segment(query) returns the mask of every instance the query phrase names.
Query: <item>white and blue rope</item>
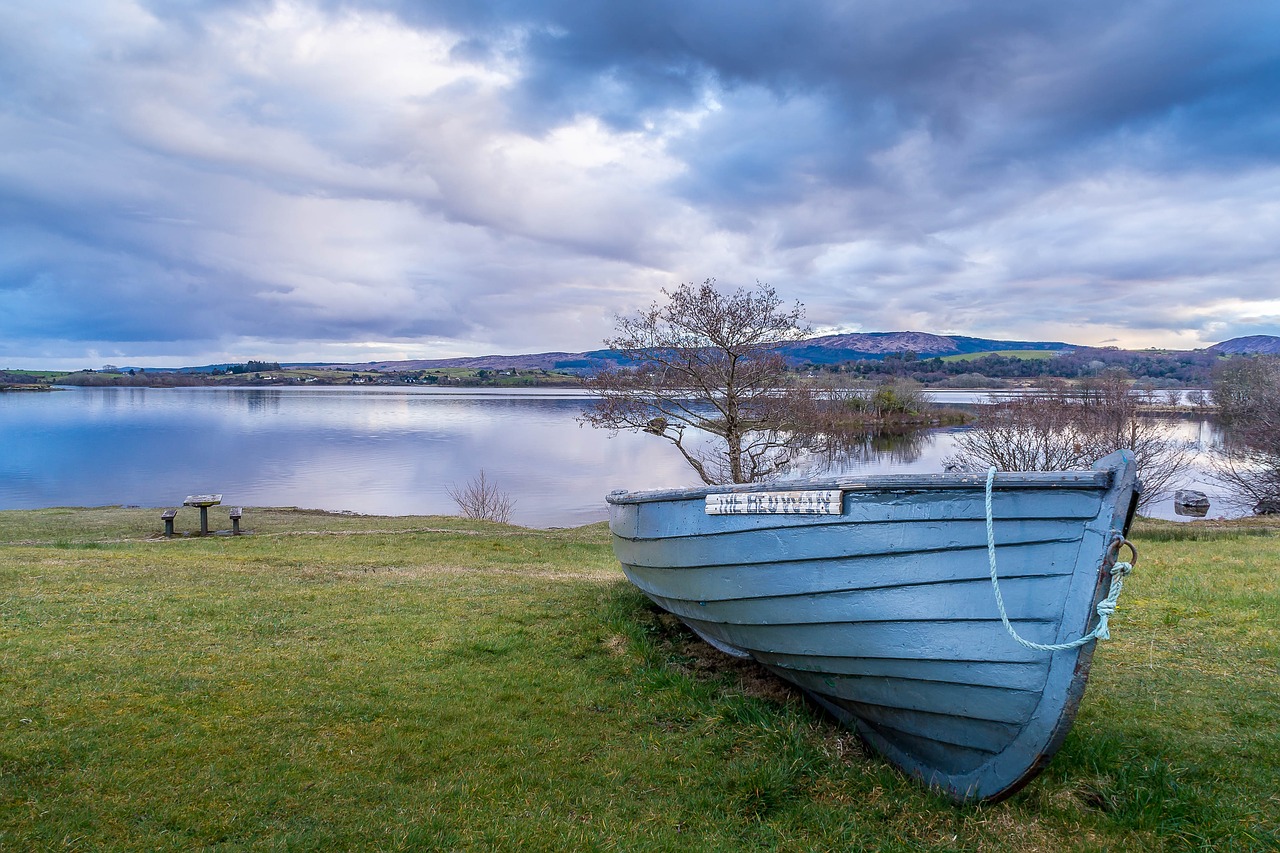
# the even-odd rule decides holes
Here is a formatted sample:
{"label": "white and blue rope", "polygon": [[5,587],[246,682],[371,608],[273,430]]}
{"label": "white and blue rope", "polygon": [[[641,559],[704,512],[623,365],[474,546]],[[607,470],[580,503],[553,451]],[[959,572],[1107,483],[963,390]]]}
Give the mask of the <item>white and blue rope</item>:
{"label": "white and blue rope", "polygon": [[[1052,652],[1077,648],[1096,639],[1109,639],[1108,620],[1116,611],[1118,597],[1123,587],[1123,580],[1133,569],[1132,562],[1115,562],[1112,568],[1112,578],[1107,596],[1099,602],[1096,608],[1099,620],[1094,630],[1075,640],[1057,644],[1042,644],[1026,640],[1017,633],[1010,621],[1003,600],[998,581],[993,524],[992,493],[996,469],[993,465],[988,471],[986,482],[985,501],[987,542],[992,586],[1002,622],[1012,638],[1025,647],[1035,650]],[[1117,541],[1127,543],[1121,534],[1116,533]]]}

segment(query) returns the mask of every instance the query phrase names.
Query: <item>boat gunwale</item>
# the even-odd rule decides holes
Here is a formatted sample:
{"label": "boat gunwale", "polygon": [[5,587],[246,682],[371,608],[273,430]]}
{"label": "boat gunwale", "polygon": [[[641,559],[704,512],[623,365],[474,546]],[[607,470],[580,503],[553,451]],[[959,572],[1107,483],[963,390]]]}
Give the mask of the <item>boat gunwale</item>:
{"label": "boat gunwale", "polygon": [[[986,473],[939,473],[935,474],[887,474],[856,477],[847,475],[825,478],[782,480],[763,483],[734,484],[634,491],[616,490],[606,494],[606,502],[616,505],[631,505],[652,502],[699,499],[715,494],[809,490],[839,490],[855,493],[871,493],[889,491],[984,490]],[[996,489],[1042,489],[1075,488],[1106,490],[1112,485],[1115,473],[1112,469],[1070,471],[999,472],[994,485]]]}

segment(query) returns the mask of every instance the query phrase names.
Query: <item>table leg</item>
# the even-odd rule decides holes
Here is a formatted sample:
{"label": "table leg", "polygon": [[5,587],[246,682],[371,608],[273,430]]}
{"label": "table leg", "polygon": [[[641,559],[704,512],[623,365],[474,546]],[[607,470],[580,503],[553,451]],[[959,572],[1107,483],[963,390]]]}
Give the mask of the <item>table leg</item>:
{"label": "table leg", "polygon": [[209,535],[208,522],[208,506],[200,506],[201,531],[201,535]]}

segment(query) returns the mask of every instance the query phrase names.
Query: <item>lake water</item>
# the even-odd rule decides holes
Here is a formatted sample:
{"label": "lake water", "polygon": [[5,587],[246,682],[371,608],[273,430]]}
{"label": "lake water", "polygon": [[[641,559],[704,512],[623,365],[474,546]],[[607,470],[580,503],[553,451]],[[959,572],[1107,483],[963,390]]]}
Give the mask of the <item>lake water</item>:
{"label": "lake water", "polygon": [[[604,495],[612,490],[694,486],[697,480],[672,446],[654,436],[605,432],[577,425],[575,418],[590,399],[576,391],[412,388],[75,388],[45,393],[2,393],[0,402],[0,509],[104,505],[179,506],[187,494],[222,493],[226,504],[299,507],[373,514],[454,514],[458,511],[446,488],[464,485],[480,472],[515,499],[513,522],[534,527],[573,526],[607,518]],[[936,430],[905,441],[869,441],[841,470],[865,472],[938,472],[953,450],[954,430]],[[1183,421],[1172,426],[1191,440],[1209,444],[1219,439],[1206,421]],[[986,392],[938,392],[944,403],[976,402]],[[1148,513],[1175,518],[1169,501]],[[1195,478],[1190,485],[1216,497],[1211,484]]]}

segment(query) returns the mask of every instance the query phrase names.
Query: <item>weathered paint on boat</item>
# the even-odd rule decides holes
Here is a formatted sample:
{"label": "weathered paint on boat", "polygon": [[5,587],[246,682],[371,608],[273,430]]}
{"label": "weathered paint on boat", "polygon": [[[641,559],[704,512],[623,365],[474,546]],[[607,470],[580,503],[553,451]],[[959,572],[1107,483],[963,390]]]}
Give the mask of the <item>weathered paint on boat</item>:
{"label": "weathered paint on boat", "polygon": [[[608,497],[615,552],[634,585],[723,652],[754,659],[800,687],[902,770],[958,800],[999,800],[1017,791],[1045,766],[1064,740],[1083,696],[1095,642],[1071,650],[1044,652],[1021,647],[1004,629],[994,600],[987,551],[984,476],[964,474],[886,476],[650,492],[613,492]],[[1108,592],[1116,536],[1126,534],[1138,493],[1134,460],[1126,450],[1101,459],[1090,471],[1007,473],[996,476],[991,504],[1004,604],[1019,635],[1035,642],[1054,645],[1081,637],[1097,623],[1096,605]],[[710,496],[839,489],[840,514],[775,512],[707,514],[736,501]]]}

